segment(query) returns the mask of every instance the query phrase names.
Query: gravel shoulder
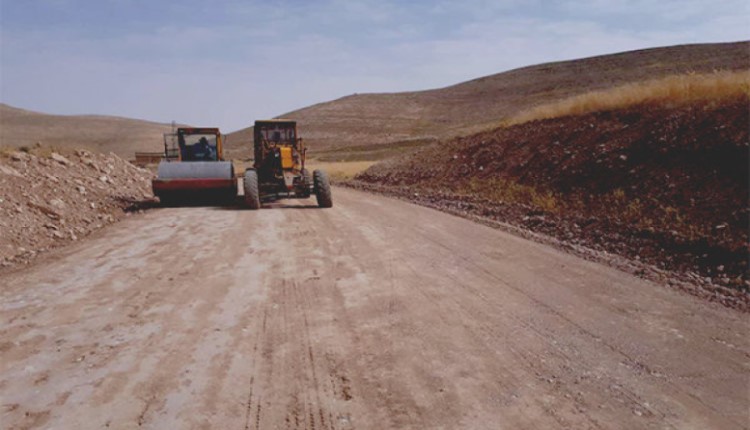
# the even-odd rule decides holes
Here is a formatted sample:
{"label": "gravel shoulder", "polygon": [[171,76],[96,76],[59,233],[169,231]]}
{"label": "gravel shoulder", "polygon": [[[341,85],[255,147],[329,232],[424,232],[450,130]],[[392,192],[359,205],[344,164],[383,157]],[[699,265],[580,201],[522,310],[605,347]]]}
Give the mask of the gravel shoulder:
{"label": "gravel shoulder", "polygon": [[[750,295],[747,291],[727,287],[716,282],[710,277],[704,277],[694,271],[665,268],[663,264],[657,266],[659,259],[642,260],[637,256],[628,256],[634,248],[630,244],[615,237],[598,236],[596,240],[592,240],[593,234],[577,234],[575,220],[542,213],[530,206],[508,202],[495,202],[473,196],[464,195],[424,188],[370,184],[355,180],[338,181],[338,185],[356,190],[398,199],[464,218],[530,240],[570,253],[584,259],[606,265],[662,286],[682,291],[705,300],[721,304],[727,307],[747,313],[750,309]],[[668,256],[667,250],[662,250],[661,258]]]}

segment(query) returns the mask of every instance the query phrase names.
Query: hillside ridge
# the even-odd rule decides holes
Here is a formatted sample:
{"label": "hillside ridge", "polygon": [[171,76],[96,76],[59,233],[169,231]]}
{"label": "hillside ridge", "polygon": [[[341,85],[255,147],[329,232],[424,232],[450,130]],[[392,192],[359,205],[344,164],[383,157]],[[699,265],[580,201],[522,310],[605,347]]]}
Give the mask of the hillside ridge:
{"label": "hillside ridge", "polygon": [[[476,132],[519,111],[560,99],[596,90],[606,89],[614,86],[681,73],[704,73],[716,70],[750,70],[750,41],[683,45],[642,49],[579,59],[531,65],[463,82],[442,88],[410,92],[353,94],[292,111],[278,116],[299,121],[302,136],[308,141],[312,155],[317,150],[326,152],[353,146],[391,144],[415,139],[440,140]],[[245,156],[252,143],[252,126],[231,133],[230,155],[240,157]]]}
{"label": "hillside ridge", "polygon": [[[372,148],[372,150],[357,150],[352,159],[375,160],[394,155],[387,148],[394,146],[396,154],[403,152],[403,146],[411,147],[478,132],[520,111],[578,94],[677,73],[706,72],[717,70],[750,70],[750,41],[723,43],[697,44],[650,48],[573,60],[551,62],[523,67],[470,80],[441,88],[409,92],[377,93],[357,93],[294,110],[278,116],[297,120],[313,157],[322,156],[333,161],[349,148]],[[153,121],[98,114],[72,115],[45,114],[0,103],[0,145],[15,147],[30,146],[36,144],[110,152],[129,159],[135,151],[159,151],[162,147],[162,134],[171,131],[171,125]],[[227,158],[249,158],[252,146],[252,126],[229,134],[226,149]]]}
{"label": "hillside ridge", "polygon": [[112,152],[126,159],[132,159],[135,151],[160,151],[163,147],[163,134],[171,131],[172,125],[147,120],[98,114],[70,115],[48,114],[11,106],[0,102],[0,146],[15,148],[32,147],[38,143],[44,146],[72,149],[83,149],[105,153]]}

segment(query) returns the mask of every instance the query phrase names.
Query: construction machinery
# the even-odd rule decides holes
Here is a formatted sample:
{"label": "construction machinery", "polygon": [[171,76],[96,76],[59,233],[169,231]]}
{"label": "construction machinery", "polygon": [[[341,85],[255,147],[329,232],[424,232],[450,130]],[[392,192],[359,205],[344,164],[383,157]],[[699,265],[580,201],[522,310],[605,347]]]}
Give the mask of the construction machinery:
{"label": "construction machinery", "polygon": [[311,175],[305,166],[306,150],[302,138],[298,137],[297,124],[294,120],[277,119],[271,120],[256,121],[254,125],[254,162],[253,167],[245,171],[243,180],[245,205],[251,209],[259,209],[262,201],[277,198],[308,198],[314,194],[319,207],[326,208],[332,207],[331,190],[327,174],[321,170],[315,170]]}
{"label": "construction machinery", "polygon": [[209,200],[213,202],[233,202],[237,194],[237,185],[232,162],[223,160],[222,136],[218,128],[178,128],[175,133],[165,134],[164,139],[165,156],[158,166],[157,178],[152,181],[153,194],[159,197],[163,205],[170,205],[186,202],[190,203]]}

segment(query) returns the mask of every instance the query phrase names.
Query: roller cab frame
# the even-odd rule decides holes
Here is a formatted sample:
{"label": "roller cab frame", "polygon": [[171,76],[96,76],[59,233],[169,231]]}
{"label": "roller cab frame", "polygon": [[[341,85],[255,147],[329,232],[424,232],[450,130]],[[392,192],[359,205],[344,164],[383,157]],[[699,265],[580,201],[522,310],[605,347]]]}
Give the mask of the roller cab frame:
{"label": "roller cab frame", "polygon": [[176,132],[164,135],[164,160],[159,164],[157,178],[152,181],[153,192],[164,204],[203,202],[207,200],[220,202],[233,201],[237,194],[237,186],[232,163],[223,159],[223,137],[218,128],[181,127]]}

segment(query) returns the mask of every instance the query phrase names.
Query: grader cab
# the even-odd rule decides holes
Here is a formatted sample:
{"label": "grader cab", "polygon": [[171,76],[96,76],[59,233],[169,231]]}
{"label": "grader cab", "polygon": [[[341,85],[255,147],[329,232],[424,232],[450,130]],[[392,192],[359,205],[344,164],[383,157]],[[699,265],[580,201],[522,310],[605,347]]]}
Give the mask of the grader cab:
{"label": "grader cab", "polygon": [[279,119],[275,120],[256,121],[254,127],[254,166],[246,171],[243,179],[245,204],[252,209],[260,208],[262,200],[278,198],[308,198],[314,194],[319,207],[326,208],[332,207],[332,197],[328,177],[324,171],[316,170],[311,174],[305,165],[306,151],[303,141],[298,135],[296,121]]}

